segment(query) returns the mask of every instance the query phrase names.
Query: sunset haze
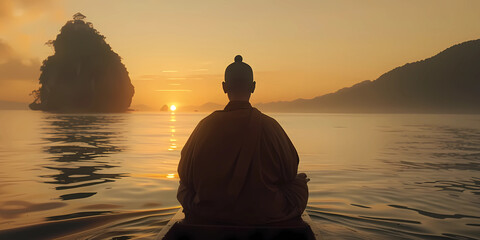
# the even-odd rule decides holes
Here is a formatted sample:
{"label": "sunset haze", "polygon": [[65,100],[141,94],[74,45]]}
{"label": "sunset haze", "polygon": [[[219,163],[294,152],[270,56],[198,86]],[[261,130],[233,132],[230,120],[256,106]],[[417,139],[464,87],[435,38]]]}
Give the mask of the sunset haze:
{"label": "sunset haze", "polygon": [[225,67],[232,62],[235,55],[242,54],[245,62],[252,66],[257,87],[252,99],[252,103],[293,100],[299,98],[313,98],[365,80],[374,80],[383,73],[406,63],[428,58],[456,43],[479,38],[480,34],[479,16],[480,2],[476,1],[247,1],[236,2],[214,1],[192,1],[172,2],[150,1],[135,2],[127,1],[20,1],[4,0],[0,5],[0,101],[32,102],[33,98],[28,93],[37,88],[41,62],[54,51],[43,43],[55,38],[62,26],[77,12],[81,12],[106,39],[114,51],[120,55],[130,74],[135,90],[132,106],[143,105],[159,110],[164,104],[178,106],[199,105],[209,102],[223,104],[228,101],[221,88]]}

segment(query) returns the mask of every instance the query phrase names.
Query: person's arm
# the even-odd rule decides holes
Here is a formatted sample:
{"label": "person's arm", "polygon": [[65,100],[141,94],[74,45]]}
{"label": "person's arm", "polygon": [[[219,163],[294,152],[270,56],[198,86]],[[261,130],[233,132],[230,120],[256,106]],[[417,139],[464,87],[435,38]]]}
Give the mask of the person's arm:
{"label": "person's arm", "polygon": [[308,179],[305,173],[297,174],[299,159],[298,154],[293,144],[284,130],[275,120],[271,119],[268,124],[263,135],[265,139],[263,141],[266,146],[268,155],[264,156],[265,157],[271,159],[270,165],[272,166],[272,171],[268,171],[270,181],[279,185],[288,201],[298,214],[302,214],[306,206],[308,198],[308,187],[307,185]]}
{"label": "person's arm", "polygon": [[177,192],[177,199],[183,207],[185,211],[189,211],[193,203],[193,199],[195,195],[195,191],[193,187],[192,177],[193,165],[194,151],[195,145],[201,122],[200,122],[190,136],[183,148],[182,148],[180,161],[177,169],[180,180],[180,185]]}
{"label": "person's arm", "polygon": [[[293,144],[289,138],[283,128],[281,129],[288,147],[286,148],[291,152],[287,155],[293,156],[296,160],[295,173],[295,178],[289,182],[288,181],[284,187],[284,191],[285,195],[288,200],[297,211],[297,214],[302,214],[306,207],[308,199],[308,188],[307,183],[309,180],[305,173],[298,173],[297,175],[298,169],[299,159],[298,154]],[[292,162],[292,160],[284,159],[286,161]],[[279,125],[280,129],[282,127]]]}

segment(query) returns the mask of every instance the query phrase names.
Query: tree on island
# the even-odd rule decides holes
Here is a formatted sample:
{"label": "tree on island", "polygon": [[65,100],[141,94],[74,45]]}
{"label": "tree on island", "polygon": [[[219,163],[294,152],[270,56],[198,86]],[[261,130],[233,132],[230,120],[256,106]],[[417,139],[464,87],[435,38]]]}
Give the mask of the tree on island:
{"label": "tree on island", "polygon": [[61,112],[122,112],[127,110],[134,94],[134,89],[127,71],[118,54],[114,52],[106,42],[104,36],[94,29],[92,23],[83,21],[86,17],[80,13],[73,15],[73,20],[68,21],[61,29],[55,40],[50,40],[46,44],[54,47],[55,54],[43,61],[39,81],[41,85],[39,89],[31,92],[35,101],[29,105],[32,110],[39,110]]}

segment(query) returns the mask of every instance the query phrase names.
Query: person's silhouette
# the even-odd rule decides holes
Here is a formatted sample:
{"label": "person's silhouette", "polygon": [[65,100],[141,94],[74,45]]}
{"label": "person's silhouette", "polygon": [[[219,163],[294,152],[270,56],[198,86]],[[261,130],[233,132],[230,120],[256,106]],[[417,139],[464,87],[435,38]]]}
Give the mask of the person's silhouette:
{"label": "person's silhouette", "polygon": [[254,92],[256,83],[253,79],[253,72],[250,66],[242,61],[242,57],[237,55],[234,62],[228,66],[225,72],[225,82],[222,83],[224,92],[228,95],[229,101],[224,110],[216,111],[200,121],[183,148],[181,154],[178,170],[180,181],[177,197],[184,208],[185,217],[187,221],[200,223],[254,225],[275,223],[299,219],[306,206],[308,196],[307,179],[305,173],[297,174],[299,159],[295,148],[281,126],[272,118],[253,108],[249,102],[250,96]]}

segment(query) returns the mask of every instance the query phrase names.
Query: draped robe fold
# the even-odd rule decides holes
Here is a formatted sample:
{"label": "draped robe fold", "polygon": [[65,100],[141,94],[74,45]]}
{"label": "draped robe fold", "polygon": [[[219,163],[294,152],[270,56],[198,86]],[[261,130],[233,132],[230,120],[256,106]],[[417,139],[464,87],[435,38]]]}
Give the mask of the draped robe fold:
{"label": "draped robe fold", "polygon": [[274,119],[263,114],[247,102],[235,102],[231,101],[223,110],[214,112],[200,121],[183,148],[181,154],[178,170],[180,181],[177,197],[183,207],[186,215],[213,222],[248,225],[265,224],[287,221],[299,217],[305,209],[308,197],[307,181],[304,175],[297,175],[297,169],[299,161],[298,155],[294,146],[282,128]]}

